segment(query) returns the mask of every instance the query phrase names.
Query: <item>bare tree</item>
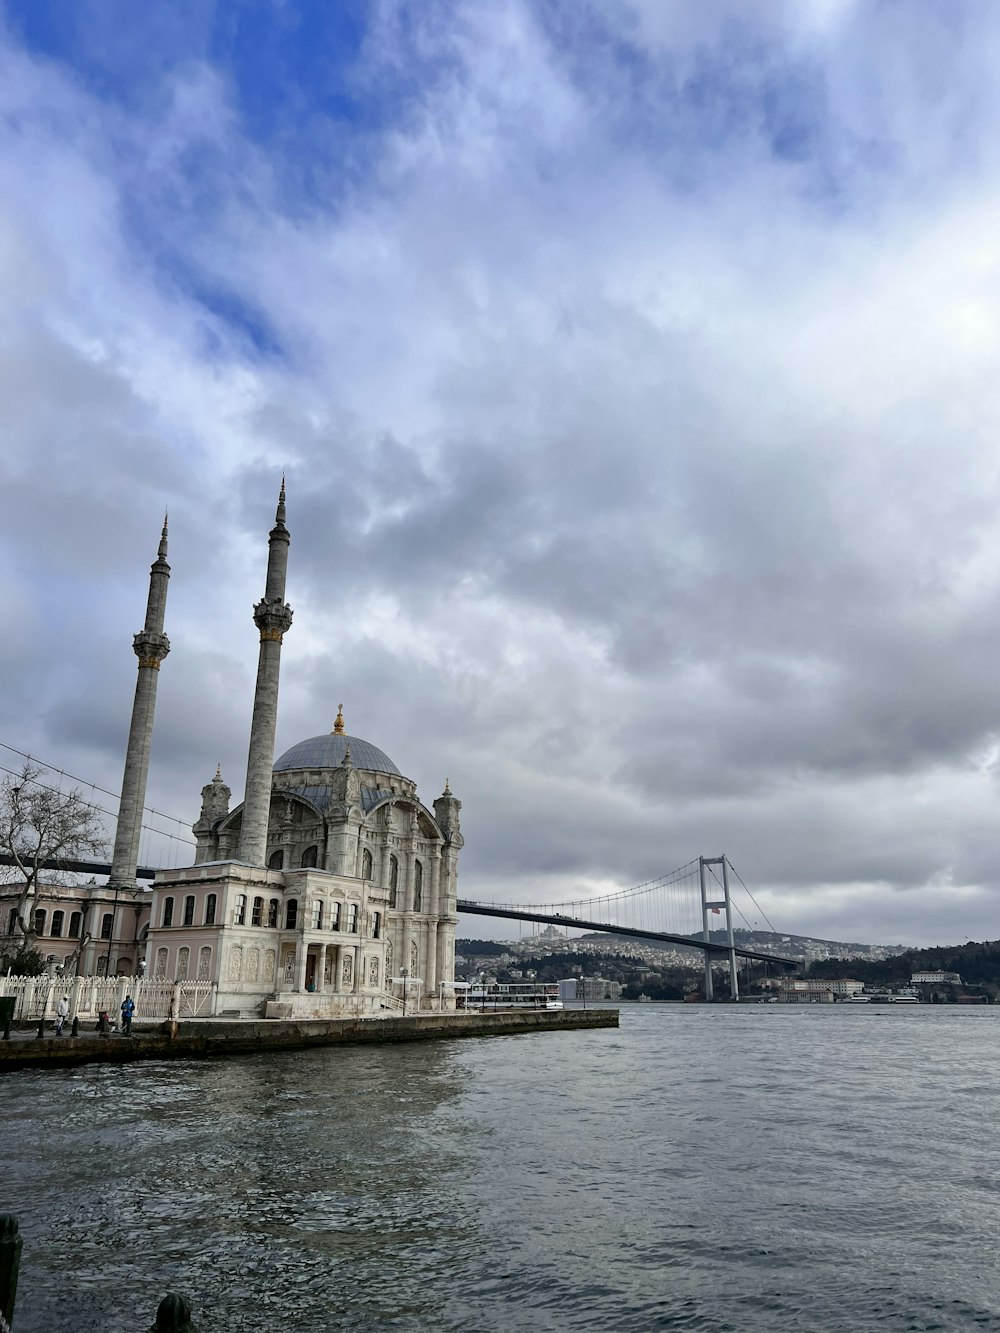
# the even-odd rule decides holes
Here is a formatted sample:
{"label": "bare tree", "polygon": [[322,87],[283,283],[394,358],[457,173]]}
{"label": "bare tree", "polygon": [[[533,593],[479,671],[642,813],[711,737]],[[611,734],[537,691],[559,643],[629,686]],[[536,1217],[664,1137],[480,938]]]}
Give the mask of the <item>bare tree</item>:
{"label": "bare tree", "polygon": [[21,886],[15,910],[17,927],[21,936],[19,948],[26,951],[34,948],[36,937],[34,904],[44,875],[44,883],[63,883],[71,877],[71,863],[106,853],[107,840],[97,813],[79,789],[61,792],[39,782],[42,768],[26,760],[20,774],[7,776],[0,785],[0,856],[11,863],[0,865],[0,882],[16,883]]}

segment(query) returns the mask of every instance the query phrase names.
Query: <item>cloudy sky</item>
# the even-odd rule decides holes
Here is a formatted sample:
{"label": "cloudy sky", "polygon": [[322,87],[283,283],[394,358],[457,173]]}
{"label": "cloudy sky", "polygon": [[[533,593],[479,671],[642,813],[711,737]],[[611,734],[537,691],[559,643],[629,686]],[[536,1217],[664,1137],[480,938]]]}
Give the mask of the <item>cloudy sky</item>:
{"label": "cloudy sky", "polygon": [[170,509],[172,582],[149,802],[189,823],[216,762],[241,794],[257,648],[250,607],[259,595],[280,471],[288,471],[293,629],[286,638],[278,749],[328,729],[342,700],[349,731],[384,748],[431,802],[447,777],[464,803],[463,893],[546,903],[639,883],[699,855],[726,851],[777,927],[842,939],[928,942],[1000,936],[1000,86],[1000,9],[976,2],[589,0],[179,0],[150,8],[124,0],[0,0],[0,399],[2,410],[0,741],[116,789],[136,669],[132,649],[164,507]]}

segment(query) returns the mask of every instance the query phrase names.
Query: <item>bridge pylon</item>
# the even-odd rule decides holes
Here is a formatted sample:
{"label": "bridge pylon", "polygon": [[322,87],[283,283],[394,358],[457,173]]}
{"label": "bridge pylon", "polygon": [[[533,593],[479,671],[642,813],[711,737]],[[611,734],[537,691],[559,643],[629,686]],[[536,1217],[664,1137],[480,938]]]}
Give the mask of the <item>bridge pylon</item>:
{"label": "bridge pylon", "polygon": [[[734,1001],[739,1001],[739,989],[727,858],[724,854],[717,857],[699,856],[699,877],[702,911],[703,939],[706,944],[710,944],[711,932],[709,918],[710,914],[725,913],[730,982],[730,998]],[[707,868],[721,865],[723,898],[709,899]],[[712,950],[705,949],[705,1000],[713,1000],[712,961]]]}

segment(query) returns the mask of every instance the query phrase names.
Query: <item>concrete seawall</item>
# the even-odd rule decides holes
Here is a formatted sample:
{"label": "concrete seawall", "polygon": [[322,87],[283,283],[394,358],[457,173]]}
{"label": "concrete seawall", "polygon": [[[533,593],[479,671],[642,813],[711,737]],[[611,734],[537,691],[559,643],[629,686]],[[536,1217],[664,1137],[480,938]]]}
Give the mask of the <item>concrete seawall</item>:
{"label": "concrete seawall", "polygon": [[481,1037],[618,1027],[620,1015],[616,1009],[549,1011],[512,1011],[492,1013],[425,1014],[402,1018],[316,1020],[225,1021],[195,1020],[180,1022],[173,1037],[165,1031],[137,1032],[131,1039],[115,1035],[105,1038],[93,1033],[77,1038],[47,1036],[40,1039],[21,1034],[0,1044],[0,1073],[24,1069],[65,1067],[94,1062],[121,1063],[154,1059],[198,1059],[356,1043],[377,1043]]}

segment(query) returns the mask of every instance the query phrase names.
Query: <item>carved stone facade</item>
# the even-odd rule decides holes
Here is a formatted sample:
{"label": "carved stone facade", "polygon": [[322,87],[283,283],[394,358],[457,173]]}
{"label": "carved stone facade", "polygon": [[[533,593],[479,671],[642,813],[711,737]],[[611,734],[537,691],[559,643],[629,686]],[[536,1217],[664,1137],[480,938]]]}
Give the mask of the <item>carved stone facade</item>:
{"label": "carved stone facade", "polygon": [[453,1008],[454,948],[461,804],[448,789],[434,802],[433,812],[420,802],[414,782],[404,777],[383,752],[363,740],[345,735],[340,717],[337,730],[294,746],[274,764],[264,866],[250,866],[235,860],[241,841],[242,806],[229,810],[230,792],[219,772],[202,790],[202,810],[194,829],[197,842],[196,865],[157,876],[150,936],[152,950],[169,949],[164,974],[170,979],[182,960],[197,957],[200,980],[206,948],[211,950],[211,979],[219,985],[218,1011],[247,1015],[274,1010],[296,1016],[395,1012],[402,993],[402,976],[392,977],[393,959],[408,960],[408,1010]]}
{"label": "carved stone facade", "polygon": [[[331,884],[330,889],[296,902],[296,929],[323,938],[383,943],[368,956],[349,946],[332,972],[325,957],[317,979],[316,964],[310,960],[303,982],[309,994],[317,994],[330,976],[341,978],[335,992],[398,994],[401,980],[392,981],[392,958],[408,969],[408,995],[419,994],[421,1007],[450,1007],[453,997],[458,855],[463,844],[460,826],[461,802],[446,788],[430,810],[420,800],[415,786],[378,747],[345,733],[340,713],[333,733],[299,742],[278,759],[273,770],[264,865],[276,883],[309,871],[308,883]],[[234,861],[241,845],[243,806],[229,811],[230,792],[219,772],[202,790],[202,810],[194,829],[197,842],[196,864],[207,867]],[[248,899],[244,928],[281,930],[269,898],[256,919]],[[300,968],[282,948],[284,983],[295,987]]]}

